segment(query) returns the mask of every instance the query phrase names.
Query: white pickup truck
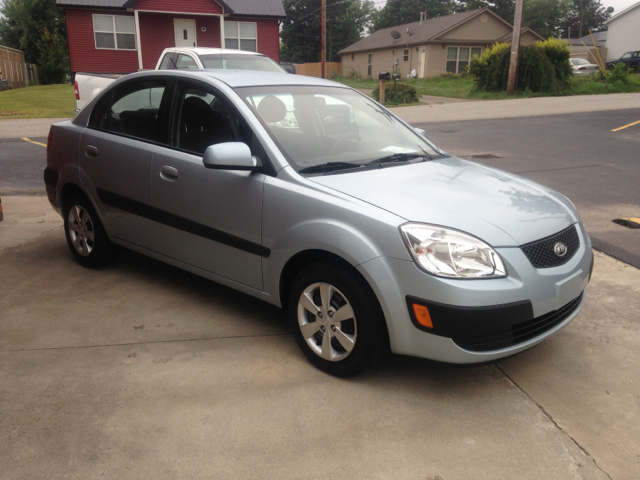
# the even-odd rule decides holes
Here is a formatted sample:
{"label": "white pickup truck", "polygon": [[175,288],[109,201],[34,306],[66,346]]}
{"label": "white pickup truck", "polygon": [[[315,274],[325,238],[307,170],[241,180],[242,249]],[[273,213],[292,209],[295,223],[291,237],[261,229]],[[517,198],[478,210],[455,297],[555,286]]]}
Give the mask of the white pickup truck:
{"label": "white pickup truck", "polygon": [[[157,63],[155,70],[180,69],[226,69],[267,71],[285,73],[287,72],[267,56],[253,52],[229,49],[211,48],[195,48],[168,48],[164,50]],[[122,75],[112,74],[76,73],[74,86],[77,103],[76,112],[81,109],[96,95]]]}

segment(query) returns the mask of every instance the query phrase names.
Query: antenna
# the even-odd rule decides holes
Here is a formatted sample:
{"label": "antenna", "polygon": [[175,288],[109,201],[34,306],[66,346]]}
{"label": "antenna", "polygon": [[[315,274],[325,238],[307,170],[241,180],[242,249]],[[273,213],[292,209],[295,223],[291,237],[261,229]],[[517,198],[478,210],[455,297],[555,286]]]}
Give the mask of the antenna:
{"label": "antenna", "polygon": [[400,32],[396,31],[391,31],[390,33],[393,39],[395,44],[395,40],[399,39],[401,36]]}

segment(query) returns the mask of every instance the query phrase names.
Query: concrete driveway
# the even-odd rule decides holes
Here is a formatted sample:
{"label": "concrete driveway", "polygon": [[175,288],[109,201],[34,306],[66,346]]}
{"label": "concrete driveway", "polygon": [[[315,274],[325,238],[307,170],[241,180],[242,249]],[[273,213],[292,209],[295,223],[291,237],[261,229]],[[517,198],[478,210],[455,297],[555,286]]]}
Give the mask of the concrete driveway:
{"label": "concrete driveway", "polygon": [[0,260],[0,470],[2,479],[79,478],[175,479],[180,478],[322,478],[511,479],[636,479],[640,477],[640,342],[637,313],[640,309],[640,271],[598,254],[584,310],[568,327],[537,348],[493,365],[456,367],[392,355],[381,368],[349,381],[324,375],[306,362],[290,334],[280,310],[211,282],[131,252],[123,252],[117,264],[99,272],[78,267],[68,252],[62,229],[44,197],[2,197],[5,216],[0,231]]}

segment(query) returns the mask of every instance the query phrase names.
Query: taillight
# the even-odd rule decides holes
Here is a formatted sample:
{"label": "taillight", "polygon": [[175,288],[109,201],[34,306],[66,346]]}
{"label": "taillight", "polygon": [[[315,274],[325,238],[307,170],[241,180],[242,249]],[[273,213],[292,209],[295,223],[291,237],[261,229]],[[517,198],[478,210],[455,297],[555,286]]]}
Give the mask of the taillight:
{"label": "taillight", "polygon": [[49,151],[53,136],[53,132],[54,131],[50,130],[47,141],[47,154]]}
{"label": "taillight", "polygon": [[74,84],[75,96],[76,100],[79,100],[79,92],[77,80]]}
{"label": "taillight", "polygon": [[578,70],[586,70],[586,67],[579,67]]}

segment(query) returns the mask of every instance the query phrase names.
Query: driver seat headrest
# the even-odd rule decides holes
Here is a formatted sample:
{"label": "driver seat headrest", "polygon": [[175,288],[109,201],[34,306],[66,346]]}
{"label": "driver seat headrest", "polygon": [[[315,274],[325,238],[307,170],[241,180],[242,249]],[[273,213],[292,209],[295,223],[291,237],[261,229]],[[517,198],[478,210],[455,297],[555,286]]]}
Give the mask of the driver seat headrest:
{"label": "driver seat headrest", "polygon": [[277,123],[281,121],[285,118],[287,111],[285,104],[278,98],[272,95],[270,95],[263,98],[260,102],[257,109],[259,116],[267,123]]}

